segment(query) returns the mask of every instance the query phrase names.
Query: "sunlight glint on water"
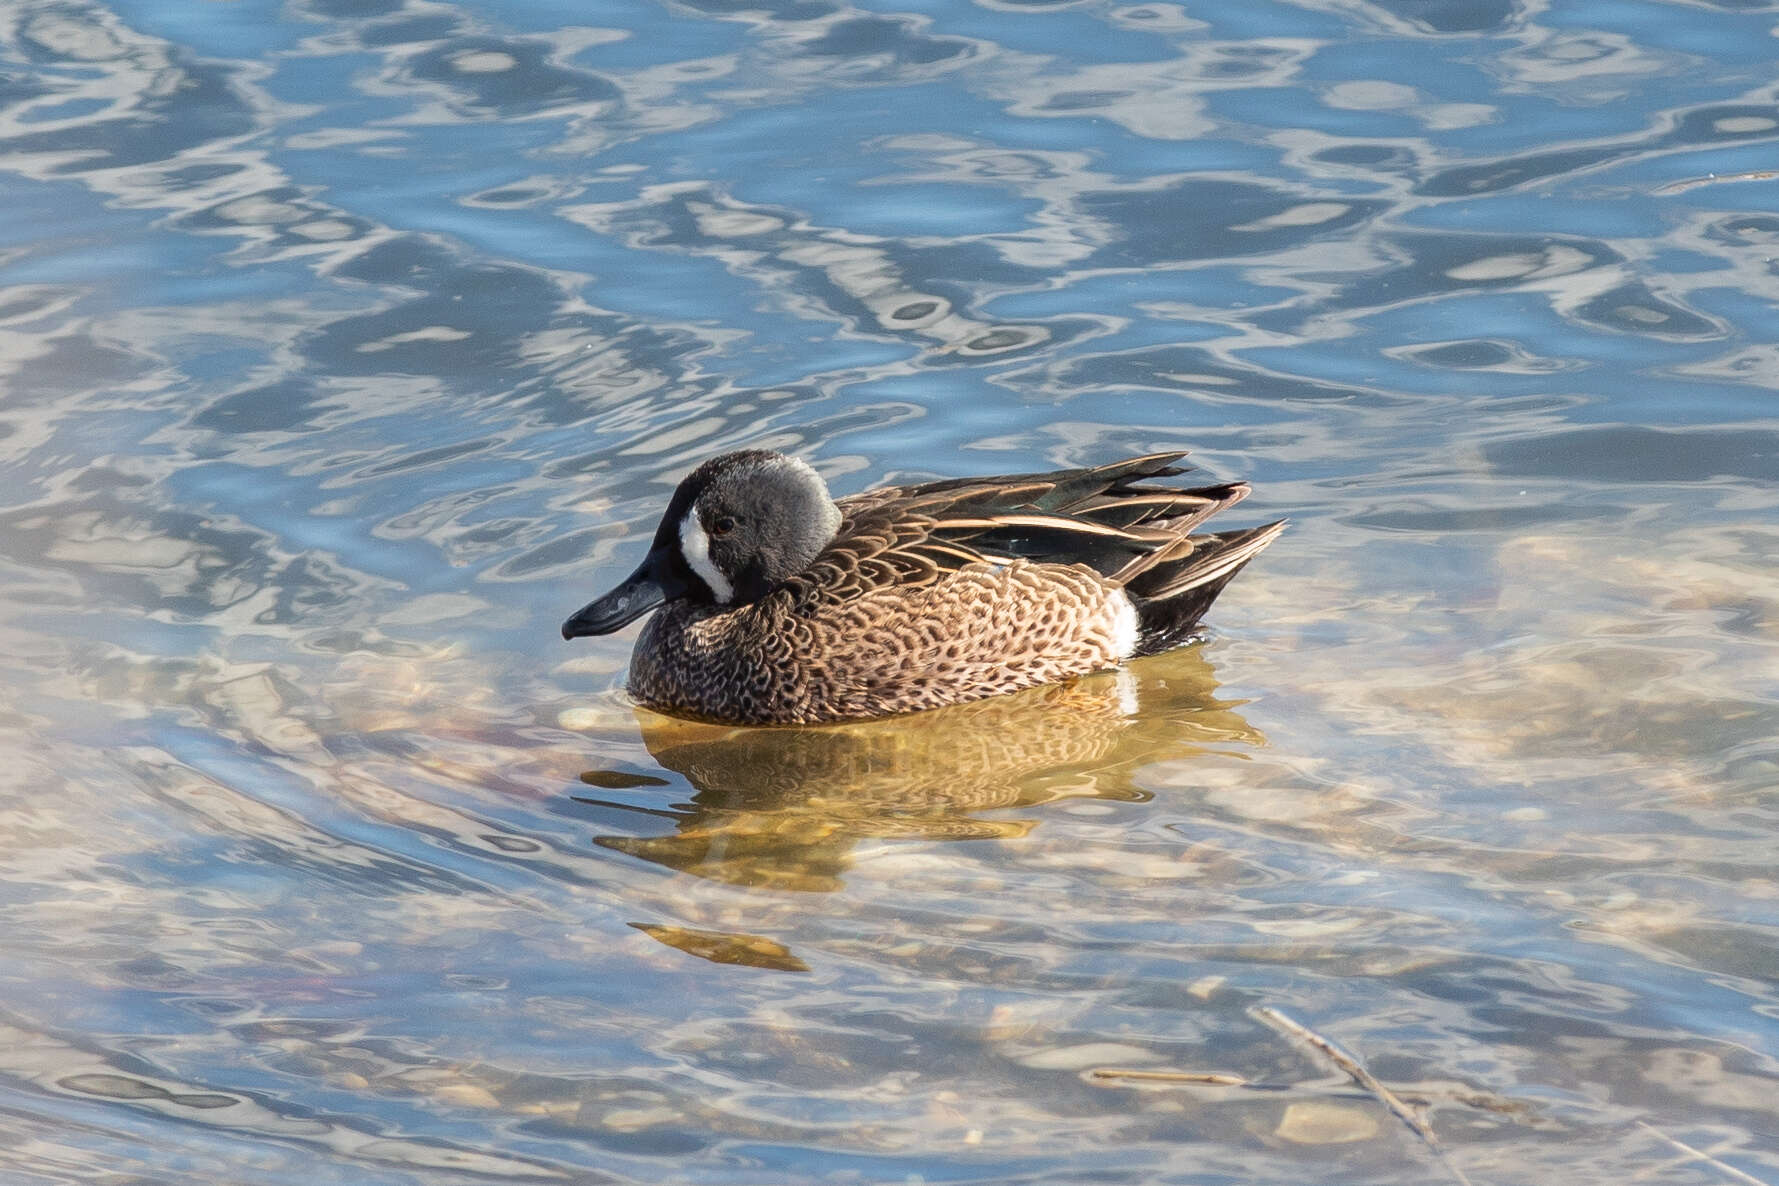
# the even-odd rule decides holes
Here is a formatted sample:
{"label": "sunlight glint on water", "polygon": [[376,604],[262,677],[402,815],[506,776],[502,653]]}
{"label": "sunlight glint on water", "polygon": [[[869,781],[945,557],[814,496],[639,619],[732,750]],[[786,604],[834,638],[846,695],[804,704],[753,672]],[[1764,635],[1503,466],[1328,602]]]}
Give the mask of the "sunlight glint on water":
{"label": "sunlight glint on water", "polygon": [[[0,814],[0,1178],[32,1183],[859,1182],[1779,1183],[1779,586],[1774,47],[1779,13],[1756,5],[946,3],[901,9],[809,0],[584,6],[332,0],[214,5],[21,2],[0,22]],[[1012,472],[1184,447],[1212,478],[1255,483],[1234,527],[1289,514],[1294,526],[1219,602],[1207,643],[1066,686],[907,719],[814,730],[728,731],[637,711],[620,691],[632,635],[562,644],[555,623],[638,561],[673,483],[703,456],[750,444],[799,452],[841,493],[922,476]],[[1365,1088],[1277,1017],[1327,1037],[1373,1077]]]}

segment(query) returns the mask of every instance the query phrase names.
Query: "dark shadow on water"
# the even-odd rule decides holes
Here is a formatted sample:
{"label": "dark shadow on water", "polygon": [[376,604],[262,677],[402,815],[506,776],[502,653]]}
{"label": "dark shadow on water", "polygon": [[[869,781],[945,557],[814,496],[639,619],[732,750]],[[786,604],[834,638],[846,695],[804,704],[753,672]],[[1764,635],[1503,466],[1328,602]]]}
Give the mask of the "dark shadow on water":
{"label": "dark shadow on water", "polygon": [[[683,777],[696,790],[691,802],[619,801],[593,793],[574,796],[579,802],[674,820],[674,832],[656,836],[596,836],[595,844],[684,872],[737,885],[808,891],[838,890],[856,845],[871,839],[1016,840],[1038,827],[1039,819],[1006,814],[1068,797],[1141,802],[1149,796],[1132,782],[1135,771],[1154,762],[1185,758],[1215,746],[1263,744],[1264,738],[1235,711],[1239,703],[1217,699],[1215,672],[1194,646],[1072,683],[909,716],[820,727],[740,728],[686,721],[637,710],[645,744],[660,766]],[[587,787],[648,789],[645,780],[597,769],[581,775]]]}

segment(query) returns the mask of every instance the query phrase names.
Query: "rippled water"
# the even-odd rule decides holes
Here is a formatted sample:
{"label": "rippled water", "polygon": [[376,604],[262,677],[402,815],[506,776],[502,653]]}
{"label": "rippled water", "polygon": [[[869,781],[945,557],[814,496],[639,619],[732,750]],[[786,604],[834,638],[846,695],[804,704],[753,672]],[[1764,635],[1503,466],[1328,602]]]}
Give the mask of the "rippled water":
{"label": "rippled water", "polygon": [[[883,1182],[1779,1182],[1779,418],[1777,6],[1760,1],[1603,4],[1454,0],[1199,5],[939,0],[900,9],[823,0],[450,4],[428,0],[17,1],[0,12],[0,778],[6,787],[0,847],[0,1178],[16,1183]],[[1295,525],[1220,601],[1210,642],[1075,685],[908,719],[821,730],[727,731],[639,713],[620,692],[630,636],[562,644],[556,623],[638,558],[672,481],[706,454],[749,443],[801,452],[843,493],[906,477],[1017,471],[1185,446],[1212,476],[1256,483],[1234,526],[1288,513]],[[1343,1048],[1375,1078],[1363,1087],[1295,1023]],[[1098,1074],[1110,1068],[1229,1077],[1196,1082]]]}

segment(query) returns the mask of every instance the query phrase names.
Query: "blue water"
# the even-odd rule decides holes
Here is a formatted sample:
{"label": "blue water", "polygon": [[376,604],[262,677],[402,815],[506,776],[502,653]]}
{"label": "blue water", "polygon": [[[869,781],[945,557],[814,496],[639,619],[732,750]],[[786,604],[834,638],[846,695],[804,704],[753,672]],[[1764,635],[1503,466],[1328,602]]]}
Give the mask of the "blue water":
{"label": "blue water", "polygon": [[[928,3],[898,8],[797,0],[452,5],[411,1],[20,3],[0,12],[0,900],[0,1179],[24,1183],[865,1182],[1779,1182],[1779,422],[1771,412],[1779,341],[1779,7],[1758,3]],[[1025,471],[1184,447],[1210,478],[1254,483],[1233,527],[1289,515],[1293,528],[1220,599],[1206,643],[1063,689],[850,729],[730,732],[637,711],[621,691],[632,633],[564,645],[559,620],[636,564],[674,481],[712,452],[758,444],[806,456],[841,494],[918,477]],[[1425,1117],[1418,1132],[1266,1010],[1337,1042]],[[1108,1068],[1234,1076],[1222,1083],[1133,1080]]]}

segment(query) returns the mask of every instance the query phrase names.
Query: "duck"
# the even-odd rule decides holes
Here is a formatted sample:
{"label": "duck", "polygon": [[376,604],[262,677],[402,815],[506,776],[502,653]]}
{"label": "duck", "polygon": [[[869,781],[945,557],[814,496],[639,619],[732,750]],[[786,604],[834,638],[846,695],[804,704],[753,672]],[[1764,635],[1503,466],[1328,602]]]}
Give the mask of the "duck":
{"label": "duck", "polygon": [[1286,528],[1284,520],[1235,531],[1192,534],[1206,520],[1250,494],[1244,481],[1184,488],[1157,482],[1186,472],[1184,451],[1154,453],[1091,467],[888,486],[834,500],[821,476],[804,460],[771,450],[745,449],[707,459],[678,483],[641,564],[617,586],[575,612],[560,627],[564,640],[609,634],[652,612],[634,647],[627,688],[636,702],[657,712],[732,725],[813,725],[923,711],[1073,679],[1195,641],[1201,618],[1228,582]]}

